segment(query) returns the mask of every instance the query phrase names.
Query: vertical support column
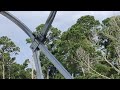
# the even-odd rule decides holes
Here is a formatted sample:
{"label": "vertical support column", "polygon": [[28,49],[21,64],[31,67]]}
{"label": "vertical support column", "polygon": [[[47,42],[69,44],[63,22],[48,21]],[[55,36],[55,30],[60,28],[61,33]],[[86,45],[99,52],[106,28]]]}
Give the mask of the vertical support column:
{"label": "vertical support column", "polygon": [[35,64],[37,75],[37,79],[44,79],[42,71],[41,65],[39,57],[39,51],[35,50],[34,52],[33,50],[33,56]]}

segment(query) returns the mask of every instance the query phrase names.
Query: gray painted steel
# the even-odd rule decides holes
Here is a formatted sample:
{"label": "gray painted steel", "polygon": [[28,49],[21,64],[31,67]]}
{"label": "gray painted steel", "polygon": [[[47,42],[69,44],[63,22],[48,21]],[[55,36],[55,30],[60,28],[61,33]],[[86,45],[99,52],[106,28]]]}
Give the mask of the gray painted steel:
{"label": "gray painted steel", "polygon": [[55,17],[56,13],[56,11],[51,11],[49,16],[46,22],[44,28],[43,26],[43,30],[41,32],[42,35],[45,36],[46,36],[48,31],[49,31],[49,27],[50,28],[53,21]]}
{"label": "gray painted steel", "polygon": [[[36,47],[37,48],[41,49],[41,50],[53,64],[66,79],[73,79],[69,72],[63,67],[60,63],[49,51],[40,40],[36,39],[34,35],[33,35],[31,30],[23,23],[11,14],[10,13],[5,11],[1,11],[0,14],[1,14],[6,17],[13,22],[18,26],[32,39],[32,43],[31,48],[33,50],[33,54],[36,68],[37,73],[37,77],[38,79],[42,79],[43,77],[41,73],[42,73],[41,68],[41,67],[40,63],[38,59],[39,59],[38,56]],[[51,11],[51,12],[48,18],[42,31],[41,33],[44,37],[46,35],[53,21],[56,14],[56,11]]]}
{"label": "gray painted steel", "polygon": [[42,49],[41,50],[47,57],[50,61],[51,63],[52,61],[52,63],[59,71],[66,79],[73,79],[73,78],[70,74],[61,64],[50,52],[44,45],[44,44],[41,43],[41,45],[40,43],[38,47]]}
{"label": "gray painted steel", "polygon": [[6,17],[13,22],[23,30],[33,41],[34,39],[34,37],[31,30],[22,22],[19,20],[14,16],[8,12],[6,11],[1,11],[0,14],[1,14]]}
{"label": "gray painted steel", "polygon": [[37,79],[44,79],[42,71],[41,65],[39,57],[39,53],[36,49],[33,53],[33,56],[36,68],[37,75]]}

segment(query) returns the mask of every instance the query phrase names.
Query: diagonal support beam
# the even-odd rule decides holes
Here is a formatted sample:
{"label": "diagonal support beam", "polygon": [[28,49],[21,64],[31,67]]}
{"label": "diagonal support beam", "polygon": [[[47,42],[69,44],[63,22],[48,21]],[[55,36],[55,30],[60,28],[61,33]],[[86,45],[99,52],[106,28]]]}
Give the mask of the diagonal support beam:
{"label": "diagonal support beam", "polygon": [[[69,73],[60,63],[50,52],[44,45],[41,41],[40,39],[35,39],[37,38],[33,35],[31,30],[23,23],[14,16],[8,12],[4,11],[1,11],[0,14],[1,14],[6,17],[13,22],[19,27],[31,38],[33,43],[32,42],[31,49],[33,50],[33,54],[35,62],[37,73],[37,78],[39,79],[44,78],[40,75],[42,75],[41,72],[42,74],[40,67],[41,69],[40,63],[37,52],[38,48],[41,49],[41,50],[46,56],[53,64],[59,71],[66,79],[73,79],[71,75]],[[45,36],[49,30],[50,27],[56,14],[56,11],[52,11],[49,16],[45,24],[45,27],[43,28],[42,35],[43,35]]]}
{"label": "diagonal support beam", "polygon": [[49,28],[50,28],[53,21],[57,12],[58,11],[51,11],[47,20],[42,30],[38,36],[38,38],[40,38],[42,42],[44,42],[46,38],[47,32],[48,34]]}
{"label": "diagonal support beam", "polygon": [[49,30],[49,28],[50,28],[53,21],[57,12],[58,11],[51,11],[49,16],[45,24],[45,26],[44,26],[42,31],[41,32],[42,35],[45,36],[46,36],[46,35]]}
{"label": "diagonal support beam", "polygon": [[44,47],[46,46],[41,42],[39,40],[35,40],[31,45],[30,48],[34,51],[38,50],[39,48],[49,60],[58,70],[66,79],[73,79],[73,78],[70,74],[62,65],[51,53],[47,48],[48,47]]}
{"label": "diagonal support beam", "polygon": [[49,60],[58,70],[66,79],[73,79],[73,78],[70,74],[61,64],[51,53],[44,45],[43,43],[40,43],[38,47],[41,49],[41,50],[46,56]]}

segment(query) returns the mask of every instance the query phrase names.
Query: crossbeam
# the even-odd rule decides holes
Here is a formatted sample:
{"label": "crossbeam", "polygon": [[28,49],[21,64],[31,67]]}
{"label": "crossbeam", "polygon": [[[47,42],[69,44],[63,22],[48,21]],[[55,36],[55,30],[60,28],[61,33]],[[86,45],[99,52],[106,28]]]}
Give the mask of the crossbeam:
{"label": "crossbeam", "polygon": [[73,78],[70,74],[62,65],[52,54],[47,48],[42,41],[46,39],[45,38],[53,21],[56,14],[56,11],[51,11],[51,12],[48,18],[42,31],[41,34],[38,35],[40,36],[38,40],[36,37],[38,36],[33,35],[32,31],[22,22],[17,18],[8,12],[6,11],[0,11],[0,15],[1,14],[10,20],[23,30],[31,39],[32,41],[32,43],[30,47],[31,48],[33,52],[34,60],[36,67],[37,75],[37,79],[43,79],[41,68],[39,60],[37,53],[38,50],[41,50],[46,56],[49,60],[58,70],[66,79],[73,79]]}

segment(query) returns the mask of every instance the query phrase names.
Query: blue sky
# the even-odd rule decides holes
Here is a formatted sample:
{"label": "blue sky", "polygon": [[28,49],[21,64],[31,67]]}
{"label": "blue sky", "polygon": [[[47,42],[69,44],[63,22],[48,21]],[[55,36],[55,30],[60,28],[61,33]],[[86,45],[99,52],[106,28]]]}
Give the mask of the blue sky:
{"label": "blue sky", "polygon": [[[17,62],[19,63],[23,63],[25,59],[30,59],[31,61],[32,57],[32,53],[31,49],[30,49],[28,44],[26,44],[25,40],[27,40],[25,39],[29,37],[18,27],[13,23],[6,18],[4,16],[0,15],[0,37],[3,36],[7,36],[14,41],[16,45],[20,47],[21,51],[17,57]],[[77,19],[81,17],[82,16],[87,15],[91,15],[95,16],[95,18],[101,21],[106,18],[109,17],[113,16],[114,15],[120,15],[120,11],[58,11],[54,21],[53,24],[53,26],[58,28],[59,29],[63,31],[65,31],[72,25],[76,23]],[[45,23],[46,20],[48,16],[50,11],[8,11],[13,14],[15,15],[13,16],[15,16],[28,26],[32,31],[35,31],[35,28],[39,25]]]}

